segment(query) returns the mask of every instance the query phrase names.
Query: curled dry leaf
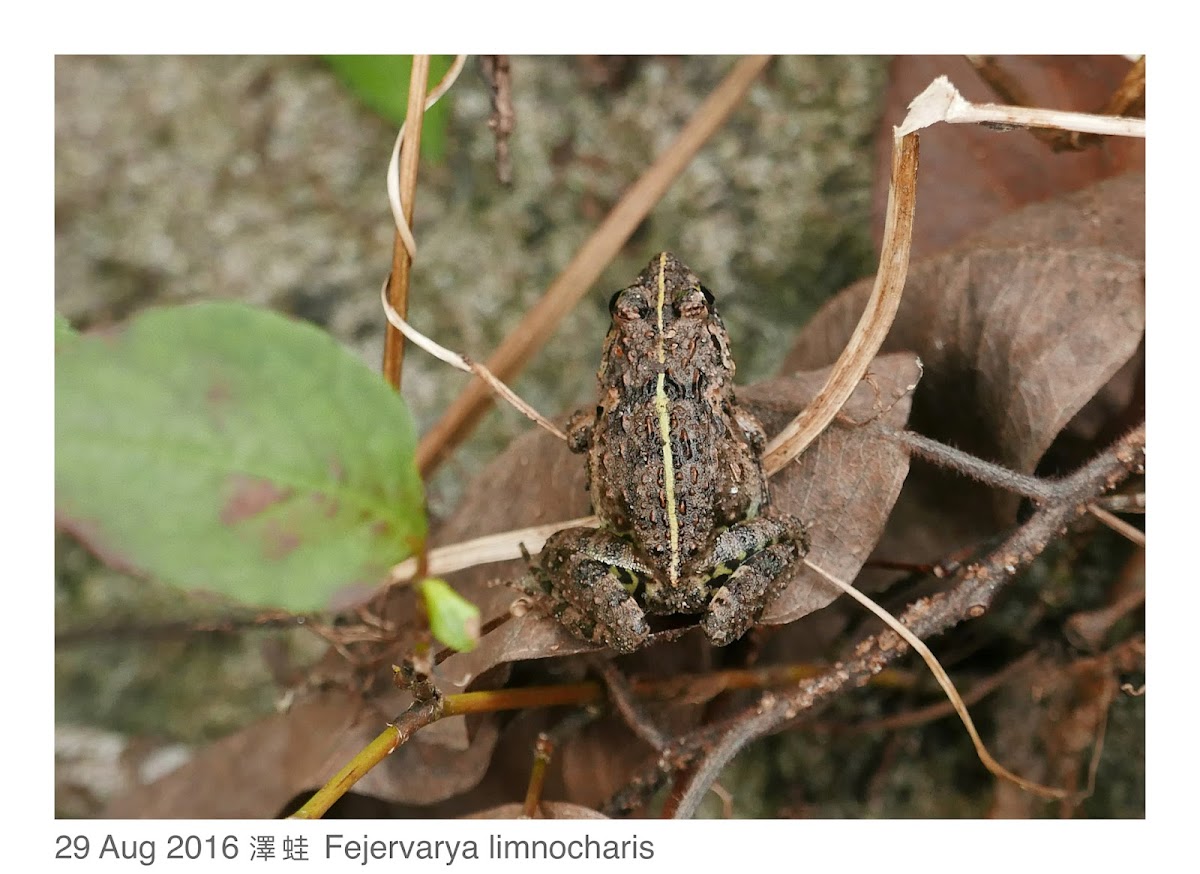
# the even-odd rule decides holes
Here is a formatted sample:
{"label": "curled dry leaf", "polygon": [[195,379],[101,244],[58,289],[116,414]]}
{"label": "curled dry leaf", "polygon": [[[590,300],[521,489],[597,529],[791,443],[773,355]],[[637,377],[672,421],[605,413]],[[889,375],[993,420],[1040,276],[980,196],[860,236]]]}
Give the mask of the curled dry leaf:
{"label": "curled dry leaf", "polygon": [[[955,249],[912,265],[900,313],[883,348],[916,352],[925,364],[925,377],[915,397],[912,417],[914,430],[1021,472],[1031,473],[1056,436],[1137,352],[1144,333],[1144,182],[1139,174],[1099,183],[1086,191],[1018,211]],[[785,365],[805,369],[833,359],[851,330],[871,284],[863,280],[840,293],[805,327]],[[966,535],[973,512],[977,522],[1012,521],[1018,502],[1012,495],[989,496],[960,482],[937,485],[938,521],[925,520],[935,528]],[[914,554],[900,547],[892,557],[928,558],[961,544],[940,537],[934,551]]]}

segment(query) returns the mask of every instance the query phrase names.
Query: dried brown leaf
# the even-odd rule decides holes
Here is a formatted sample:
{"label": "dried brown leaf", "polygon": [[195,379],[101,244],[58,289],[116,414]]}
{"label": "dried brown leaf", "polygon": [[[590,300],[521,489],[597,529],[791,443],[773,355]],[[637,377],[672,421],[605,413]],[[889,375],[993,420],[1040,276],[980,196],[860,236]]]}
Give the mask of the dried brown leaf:
{"label": "dried brown leaf", "polygon": [[[1054,152],[1027,130],[1000,132],[973,125],[939,125],[921,134],[922,171],[917,188],[917,210],[912,253],[915,259],[940,251],[1018,207],[1081,189],[1097,181],[1145,167],[1145,141],[1125,138],[1104,138],[1096,147],[1077,152]],[[1097,113],[1121,81],[1132,63],[1122,57],[1007,57],[997,60],[1002,69],[1021,86],[1035,106]],[[873,210],[877,245],[884,221],[893,127],[905,117],[908,103],[938,75],[947,75],[969,101],[1004,103],[982,80],[965,58],[954,56],[907,56],[894,59],[877,141]]]}
{"label": "dried brown leaf", "polygon": [[[1053,203],[1029,206],[955,249],[912,266],[904,299],[884,350],[910,350],[919,354],[927,372],[914,402],[913,427],[924,434],[1024,473],[1031,472],[1058,433],[1136,353],[1144,332],[1144,184],[1138,175],[1108,181]],[[833,359],[851,330],[871,285],[867,280],[848,287],[822,309],[801,334],[785,366],[805,369]],[[975,493],[974,502],[997,508],[1000,518],[1010,520],[1018,502],[1011,496],[999,496],[993,503]]]}
{"label": "dried brown leaf", "polygon": [[114,799],[103,815],[112,818],[259,818],[273,816],[296,792],[320,778],[311,769],[328,758],[352,722],[355,708],[348,695],[332,694],[313,697],[302,705],[302,719],[295,712],[268,718],[207,746],[181,767],[153,784],[135,789]]}
{"label": "dried brown leaf", "polygon": [[[375,737],[390,717],[375,708],[365,707],[360,697],[339,690],[308,697],[286,713],[271,716],[205,747],[183,766],[159,780],[115,798],[104,814],[113,818],[267,818],[275,816],[295,795],[319,787]],[[459,794],[476,785],[490,761],[498,730],[493,720],[481,720],[468,745],[461,749],[429,742],[428,729],[397,750],[355,786],[356,791],[399,802],[430,804]],[[450,729],[462,720],[445,720]]]}

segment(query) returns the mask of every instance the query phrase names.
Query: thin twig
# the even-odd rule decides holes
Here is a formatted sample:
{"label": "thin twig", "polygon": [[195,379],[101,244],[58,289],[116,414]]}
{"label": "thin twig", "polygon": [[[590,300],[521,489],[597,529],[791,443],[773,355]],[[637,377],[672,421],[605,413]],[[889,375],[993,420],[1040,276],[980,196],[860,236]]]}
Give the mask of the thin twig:
{"label": "thin twig", "polygon": [[1039,501],[1052,500],[1056,493],[1056,483],[1052,480],[1039,478],[1019,473],[976,457],[954,447],[944,444],[912,431],[894,429],[877,424],[869,426],[873,431],[897,443],[911,454],[990,486]]}
{"label": "thin twig", "polygon": [[535,742],[534,757],[522,813],[523,818],[532,818],[537,814],[541,801],[546,773],[554,752],[556,744],[546,732],[540,732]]}
{"label": "thin twig", "polygon": [[[589,516],[570,520],[497,533],[432,549],[428,554],[427,576],[441,576],[480,565],[522,558],[521,545],[525,545],[530,555],[539,553],[547,538],[560,529],[575,527],[595,527],[600,523],[597,517]],[[411,582],[417,569],[417,559],[410,558],[394,566],[388,574],[392,583]]]}
{"label": "thin twig", "polygon": [[[396,231],[393,244],[392,266],[386,284],[386,298],[397,313],[406,314],[412,262],[416,255],[416,245],[412,230],[413,213],[421,136],[424,114],[454,84],[465,62],[465,56],[459,56],[433,91],[425,96],[430,60],[429,55],[414,55],[410,77],[408,103],[405,122],[401,124],[393,148],[387,174],[387,189]],[[385,338],[382,371],[385,378],[394,388],[400,388],[404,350],[403,337],[392,325],[385,328]]]}
{"label": "thin twig", "polygon": [[[1128,475],[1144,473],[1145,451],[1145,425],[1141,424],[1062,482],[1064,498],[1042,507],[986,557],[967,566],[959,575],[959,583],[951,590],[912,603],[899,617],[899,621],[919,638],[926,639],[969,619],[983,616],[997,594],[1021,567],[1028,565],[1058,534],[1080,518],[1089,502],[1122,482]],[[891,630],[865,638],[854,649],[855,656],[786,693],[765,693],[756,705],[729,719],[677,738],[603,807],[603,811],[613,816],[644,804],[647,794],[661,786],[669,770],[689,766],[707,752],[721,745],[720,756],[704,756],[712,765],[704,775],[715,779],[720,759],[732,756],[747,743],[778,728],[850,685],[861,685],[909,649]]]}
{"label": "thin twig", "polygon": [[[922,725],[955,714],[954,704],[946,699],[929,705],[873,720],[865,721],[846,726],[812,725],[813,730],[831,730],[839,733],[860,734],[906,729]],[[976,683],[961,695],[963,703],[970,705],[977,703],[1010,681],[1013,677],[1029,668],[1036,659],[1037,653],[1032,650],[995,673]]]}
{"label": "thin twig", "polygon": [[[996,95],[1007,104],[1020,107],[1034,107],[1036,103],[1017,79],[1008,73],[993,56],[967,56],[968,60]],[[1139,101],[1144,104],[1145,86],[1145,62],[1143,56],[1132,65],[1122,82],[1098,111],[1100,116],[1128,116],[1137,115]],[[1075,130],[1034,127],[1029,131],[1032,135],[1050,147],[1053,151],[1080,150],[1100,142],[1101,138],[1095,134],[1081,133]]]}
{"label": "thin twig", "polygon": [[[403,203],[402,226],[411,233],[424,111],[424,103],[430,63],[430,55],[413,55],[409,84],[408,107],[403,127],[404,147],[401,152],[399,171],[399,189]],[[409,249],[398,225],[393,242],[392,266],[386,285],[386,298],[398,313],[407,313],[410,272],[415,249]],[[404,351],[403,335],[386,327],[382,369],[385,379],[395,388],[400,389]]]}
{"label": "thin twig", "polygon": [[[486,361],[488,369],[500,380],[509,381],[545,341],[591,286],[697,152],[729,116],[769,61],[768,57],[749,57],[739,60],[730,72],[697,110],[676,138],[622,197],[543,295]],[[456,444],[462,442],[491,403],[491,396],[484,382],[474,379],[421,440],[416,454],[421,473],[427,476]]]}
{"label": "thin twig", "polygon": [[661,750],[666,744],[666,737],[649,716],[639,702],[635,700],[633,688],[611,660],[600,657],[595,657],[590,660],[591,667],[601,676],[607,691],[610,703],[634,734],[656,750]]}
{"label": "thin twig", "polygon": [[[417,247],[409,223],[404,217],[411,211],[406,205],[402,197],[399,167],[402,147],[406,140],[406,126],[402,124],[395,139],[387,171],[386,182],[389,203],[393,217],[393,221],[407,251],[412,259],[416,258]],[[466,59],[466,55],[459,55],[455,59],[450,68],[438,84],[424,100],[423,110],[428,111],[453,85],[463,69]]]}
{"label": "thin twig", "polygon": [[415,703],[382,732],[290,817],[294,819],[320,819],[336,801],[369,771],[407,740],[419,729],[439,719],[442,714],[442,698],[438,696],[428,702]]}
{"label": "thin twig", "polygon": [[508,55],[485,55],[480,57],[481,69],[490,89],[493,113],[487,122],[495,137],[495,150],[497,179],[501,184],[510,185],[512,180],[512,169],[509,151],[509,139],[515,127],[515,111],[513,106],[510,61]]}

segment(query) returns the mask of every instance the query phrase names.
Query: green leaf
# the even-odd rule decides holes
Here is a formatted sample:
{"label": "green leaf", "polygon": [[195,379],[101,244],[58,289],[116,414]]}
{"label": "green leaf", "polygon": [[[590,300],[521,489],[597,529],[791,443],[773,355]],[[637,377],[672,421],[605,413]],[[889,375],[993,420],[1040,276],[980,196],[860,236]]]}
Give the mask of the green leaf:
{"label": "green leaf", "polygon": [[421,582],[420,587],[424,599],[432,633],[441,643],[458,651],[471,651],[476,645],[480,636],[480,611],[475,605],[461,596],[442,579],[428,578]]}
{"label": "green leaf", "polygon": [[233,302],[144,311],[116,339],[82,336],[58,350],[56,361],[56,499],[58,520],[112,564],[180,586],[213,590],[245,603],[305,611],[325,608],[343,586],[377,586],[391,565],[414,552],[426,535],[422,489],[414,458],[416,432],[404,402],[382,379],[316,327]]}
{"label": "green leaf", "polygon": [[[339,78],[370,108],[397,126],[404,122],[406,116],[412,57],[407,55],[330,55],[325,58]],[[445,152],[450,94],[447,94],[425,114],[422,124],[422,153],[433,162],[440,161]],[[430,62],[429,89],[436,85],[453,63],[454,57],[447,55],[433,55]]]}
{"label": "green leaf", "polygon": [[55,342],[56,348],[59,344],[78,336],[78,333],[71,326],[67,318],[56,311],[55,316]]}

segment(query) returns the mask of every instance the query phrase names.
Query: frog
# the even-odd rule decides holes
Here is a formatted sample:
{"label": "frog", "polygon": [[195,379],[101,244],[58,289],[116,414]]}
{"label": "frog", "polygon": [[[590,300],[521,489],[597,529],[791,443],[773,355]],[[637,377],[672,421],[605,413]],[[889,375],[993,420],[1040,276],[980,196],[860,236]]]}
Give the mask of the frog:
{"label": "frog", "polygon": [[570,527],[550,535],[537,559],[530,558],[526,587],[545,599],[558,622],[578,639],[626,654],[641,648],[652,639],[649,616],[694,615],[710,643],[723,647],[744,636],[787,582],[809,549],[808,529],[797,517],[772,512],[761,456],[767,437],[758,419],[736,403],[730,338],[711,294],[694,272],[670,252],[657,254],[631,285],[614,293],[608,306],[612,322],[605,338],[598,373],[598,405],[571,415],[565,431],[570,451],[586,455],[587,483],[599,527]]}

